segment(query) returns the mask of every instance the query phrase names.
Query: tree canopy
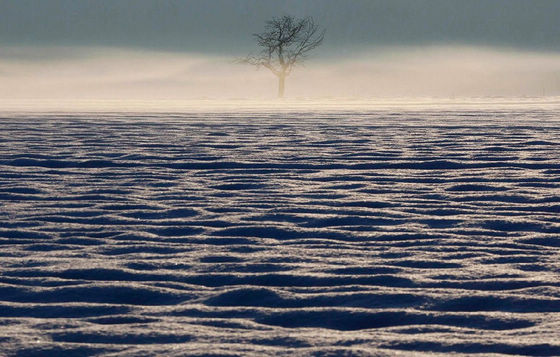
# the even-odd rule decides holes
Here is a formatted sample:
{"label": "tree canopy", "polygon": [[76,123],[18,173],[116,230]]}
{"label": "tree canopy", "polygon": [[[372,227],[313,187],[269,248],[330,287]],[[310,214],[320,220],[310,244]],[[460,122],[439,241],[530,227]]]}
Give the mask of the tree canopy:
{"label": "tree canopy", "polygon": [[279,90],[278,94],[281,98],[284,93],[284,83],[285,79],[292,71],[296,65],[302,63],[309,53],[312,50],[321,44],[324,38],[325,30],[320,30],[319,26],[315,23],[312,17],[307,17],[299,19],[292,16],[285,16],[279,17],[275,17],[266,22],[265,29],[262,33],[258,33],[253,35],[261,49],[259,53],[255,55],[250,55],[242,60],[242,62],[260,67],[268,68],[279,80]]}

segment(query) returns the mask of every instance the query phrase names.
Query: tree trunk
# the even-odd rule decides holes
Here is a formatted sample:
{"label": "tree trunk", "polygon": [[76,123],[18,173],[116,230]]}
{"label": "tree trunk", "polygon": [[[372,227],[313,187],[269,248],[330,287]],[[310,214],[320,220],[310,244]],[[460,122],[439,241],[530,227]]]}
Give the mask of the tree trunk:
{"label": "tree trunk", "polygon": [[279,81],[278,86],[278,98],[282,98],[284,97],[285,83],[285,75],[279,75],[278,77]]}

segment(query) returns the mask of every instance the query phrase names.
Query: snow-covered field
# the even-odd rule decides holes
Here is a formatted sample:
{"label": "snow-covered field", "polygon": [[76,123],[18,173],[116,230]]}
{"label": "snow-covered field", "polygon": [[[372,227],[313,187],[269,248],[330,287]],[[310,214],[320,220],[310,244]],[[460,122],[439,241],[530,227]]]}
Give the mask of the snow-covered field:
{"label": "snow-covered field", "polygon": [[407,355],[418,353],[560,355],[560,111],[548,109],[447,109],[438,110],[326,111],[165,114],[3,114],[0,120],[0,355],[16,356],[127,355]]}

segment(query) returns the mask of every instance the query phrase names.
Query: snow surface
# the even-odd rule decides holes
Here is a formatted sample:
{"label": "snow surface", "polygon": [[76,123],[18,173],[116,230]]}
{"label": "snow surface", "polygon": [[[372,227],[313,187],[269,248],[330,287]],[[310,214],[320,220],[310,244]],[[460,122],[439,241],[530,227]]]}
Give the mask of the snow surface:
{"label": "snow surface", "polygon": [[2,115],[0,123],[0,355],[28,356],[45,355],[370,355],[449,354],[560,355],[560,111],[516,108],[510,110],[328,111],[168,114],[36,114]]}

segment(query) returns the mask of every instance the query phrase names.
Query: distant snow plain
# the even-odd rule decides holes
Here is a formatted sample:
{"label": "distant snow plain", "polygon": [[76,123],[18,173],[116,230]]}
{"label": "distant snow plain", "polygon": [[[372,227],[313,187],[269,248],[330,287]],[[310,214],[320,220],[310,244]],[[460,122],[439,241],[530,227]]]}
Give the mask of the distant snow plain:
{"label": "distant snow plain", "polygon": [[160,356],[207,355],[468,355],[560,355],[560,112],[558,108],[513,106],[366,110],[318,110],[168,113],[2,113],[0,124],[0,355],[16,356],[59,355]]}

